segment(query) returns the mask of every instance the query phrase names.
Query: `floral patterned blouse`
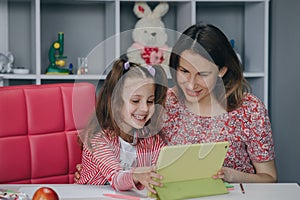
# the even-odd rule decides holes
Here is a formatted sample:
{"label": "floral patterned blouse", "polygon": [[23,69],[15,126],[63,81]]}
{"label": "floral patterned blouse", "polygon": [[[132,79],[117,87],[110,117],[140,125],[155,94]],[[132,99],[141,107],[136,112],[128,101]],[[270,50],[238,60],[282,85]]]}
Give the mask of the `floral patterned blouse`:
{"label": "floral patterned blouse", "polygon": [[168,145],[187,144],[224,141],[228,141],[230,145],[223,165],[243,172],[252,173],[256,173],[252,162],[260,162],[273,160],[275,157],[271,126],[267,111],[264,105],[258,98],[251,94],[247,94],[244,98],[241,107],[235,110],[218,116],[210,117],[205,117],[197,115],[189,111],[183,102],[178,99],[172,89],[169,89],[168,92],[166,106],[167,111],[166,122],[163,129],[163,133]]}

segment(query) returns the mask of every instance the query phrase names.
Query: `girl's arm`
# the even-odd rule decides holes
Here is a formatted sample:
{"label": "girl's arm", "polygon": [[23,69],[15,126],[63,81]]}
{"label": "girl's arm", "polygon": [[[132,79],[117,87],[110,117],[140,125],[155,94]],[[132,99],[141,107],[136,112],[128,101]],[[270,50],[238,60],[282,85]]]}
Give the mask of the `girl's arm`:
{"label": "girl's arm", "polygon": [[143,147],[147,146],[147,143],[152,145],[151,146],[150,150],[151,149],[148,153],[152,154],[149,157],[146,152],[145,156],[144,154],[146,160],[147,159],[151,158],[150,164],[153,166],[149,167],[142,167],[136,168],[133,172],[133,178],[135,183],[137,184],[139,183],[143,185],[151,192],[155,194],[157,192],[153,189],[152,185],[157,186],[162,186],[162,183],[154,179],[162,180],[160,179],[164,178],[160,175],[156,173],[156,168],[154,167],[156,164],[160,150],[165,144],[160,135],[156,134],[150,138],[144,139],[146,140],[142,141],[142,145]]}
{"label": "girl's arm", "polygon": [[119,150],[118,143],[113,143],[117,141],[110,142],[112,141],[105,141],[104,142],[102,138],[101,141],[97,141],[94,154],[98,164],[100,170],[103,175],[108,181],[114,189],[119,190],[129,190],[134,188],[137,189],[143,189],[145,185],[150,192],[156,193],[151,186],[152,185],[160,186],[162,184],[153,180],[153,178],[160,179],[163,177],[155,173],[155,167],[140,167],[134,168],[129,171],[123,171],[118,158],[116,154]]}
{"label": "girl's arm", "polygon": [[247,173],[232,169],[233,168],[224,167],[215,175],[212,177],[216,179],[220,178],[227,182],[240,183],[245,183],[256,182],[254,183],[264,182],[264,183],[268,182],[272,183],[277,181],[277,176],[274,159],[270,161],[268,161],[257,163],[259,162],[253,163],[253,164],[256,170],[256,173],[254,174]]}
{"label": "girl's arm", "polygon": [[93,161],[102,175],[110,184],[114,189],[119,190],[129,190],[136,187],[132,177],[132,171],[123,171],[120,163],[118,155],[119,149],[119,144],[117,140],[110,140],[104,136],[100,137],[93,141],[92,153],[93,157]]}
{"label": "girl's arm", "polygon": [[[102,138],[93,143],[97,144],[93,147],[93,153],[85,148],[83,154],[83,163],[76,166],[77,170],[74,178],[75,182],[83,184],[88,182],[93,183],[94,182],[90,180],[98,177],[94,175],[100,173],[96,172],[99,170],[102,177],[109,181],[112,187],[118,190],[128,190],[133,188],[142,189],[146,186],[149,191],[155,193],[151,186],[152,185],[160,186],[161,184],[158,182],[153,181],[152,177],[153,178],[161,179],[161,176],[155,173],[155,167],[139,167],[135,168],[130,171],[123,172],[120,165],[118,160],[114,149],[112,144],[114,143],[113,141],[109,142],[106,138]],[[164,144],[160,139],[158,144],[153,145],[156,150],[161,148]],[[156,164],[157,155],[160,151],[155,151],[154,161],[151,162]],[[88,173],[82,172],[86,170],[92,170]],[[89,175],[93,174],[92,177]]]}

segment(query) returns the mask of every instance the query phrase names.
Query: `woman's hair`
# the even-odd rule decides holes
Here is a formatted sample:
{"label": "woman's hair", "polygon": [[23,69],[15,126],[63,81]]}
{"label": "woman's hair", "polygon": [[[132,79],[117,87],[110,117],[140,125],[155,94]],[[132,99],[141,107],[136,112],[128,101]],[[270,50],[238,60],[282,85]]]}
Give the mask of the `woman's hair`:
{"label": "woman's hair", "polygon": [[[126,79],[131,78],[153,79],[155,86],[155,98],[154,102],[155,106],[155,111],[153,115],[146,124],[147,126],[151,120],[150,131],[150,135],[154,131],[159,132],[162,126],[158,123],[161,123],[166,99],[167,89],[167,78],[163,68],[158,65],[151,66],[155,71],[154,75],[148,71],[150,70],[137,64],[120,59],[119,59],[114,62],[111,70],[107,76],[97,98],[95,113],[90,120],[86,129],[83,134],[85,134],[82,139],[89,144],[90,139],[96,134],[100,132],[112,134],[111,136],[120,135],[121,130],[119,126],[117,118],[121,118],[121,110],[124,104],[122,97],[123,92],[124,88],[124,83]],[[123,67],[127,64],[127,68]],[[104,132],[101,130],[105,130]]]}
{"label": "woman's hair", "polygon": [[[174,81],[177,86],[177,77],[176,75],[180,57],[183,51],[188,50],[193,52],[199,54],[210,61],[214,63],[218,66],[219,70],[225,66],[228,68],[226,73],[222,78],[224,84],[225,90],[226,111],[231,111],[237,108],[242,104],[242,100],[245,94],[246,93],[251,91],[250,85],[244,77],[243,75],[242,66],[237,56],[230,43],[225,35],[221,30],[214,26],[209,24],[197,24],[193,25],[184,31],[176,43],[172,50],[170,58],[170,67],[174,70],[171,70],[171,74]],[[178,86],[179,91],[183,92],[182,91]]]}

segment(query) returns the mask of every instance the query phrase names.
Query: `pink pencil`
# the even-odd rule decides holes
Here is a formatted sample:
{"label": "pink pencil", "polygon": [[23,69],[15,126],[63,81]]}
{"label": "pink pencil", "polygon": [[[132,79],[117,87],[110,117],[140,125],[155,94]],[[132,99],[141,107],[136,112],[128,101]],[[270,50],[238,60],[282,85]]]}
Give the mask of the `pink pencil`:
{"label": "pink pencil", "polygon": [[132,196],[117,194],[103,194],[103,196],[108,196],[109,197],[122,199],[133,200],[141,200],[141,198],[140,197]]}

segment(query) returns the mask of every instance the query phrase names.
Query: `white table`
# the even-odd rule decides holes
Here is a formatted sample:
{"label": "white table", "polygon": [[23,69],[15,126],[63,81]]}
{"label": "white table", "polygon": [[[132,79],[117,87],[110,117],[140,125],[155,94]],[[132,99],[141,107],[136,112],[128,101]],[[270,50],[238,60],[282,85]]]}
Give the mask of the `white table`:
{"label": "white table", "polygon": [[[104,197],[103,194],[107,193],[114,194],[118,194],[136,196],[143,198],[147,198],[146,193],[148,191],[137,191],[117,192],[113,190],[110,186],[96,186],[86,185],[64,184],[45,184],[41,185],[31,184],[0,184],[0,189],[8,189],[23,192],[28,194],[30,198],[32,197],[34,192],[40,187],[45,186],[53,188],[59,195],[61,200],[103,200],[114,200],[110,197]],[[229,191],[229,194],[220,195],[214,196],[202,197],[197,199],[206,200],[300,200],[300,186],[296,183],[284,183],[262,184],[254,183],[256,184],[243,184],[245,194],[242,193],[239,184],[234,184],[234,189]]]}

